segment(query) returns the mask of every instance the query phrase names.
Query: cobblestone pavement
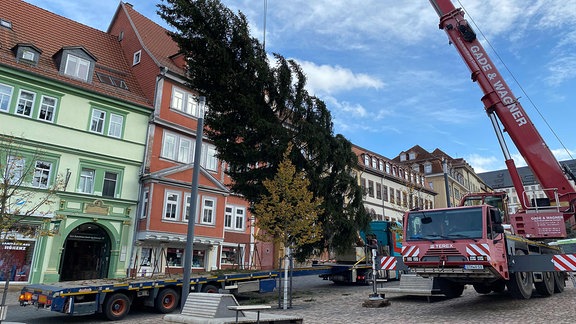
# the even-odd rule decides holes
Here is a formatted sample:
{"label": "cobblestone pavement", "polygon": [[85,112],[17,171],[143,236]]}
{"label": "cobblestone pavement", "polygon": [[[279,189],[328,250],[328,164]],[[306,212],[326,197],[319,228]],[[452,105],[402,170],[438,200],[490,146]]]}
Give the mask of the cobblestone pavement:
{"label": "cobblestone pavement", "polygon": [[[265,312],[297,316],[302,316],[305,324],[326,323],[360,323],[364,324],[377,323],[513,323],[576,323],[576,290],[568,280],[568,286],[564,292],[546,298],[535,295],[530,300],[514,300],[507,294],[478,295],[471,286],[467,286],[462,297],[453,299],[447,299],[443,297],[433,297],[429,302],[426,297],[406,296],[399,294],[389,294],[385,296],[390,302],[390,306],[379,308],[367,308],[362,305],[372,292],[372,288],[365,286],[337,286],[325,281],[312,280],[308,286],[295,290],[292,308],[284,310],[278,307],[276,295],[270,294],[255,300],[241,299],[241,303],[269,303],[273,308]],[[17,306],[17,292],[11,292],[7,299],[9,307],[7,321],[38,324],[47,323],[82,323],[86,324],[107,322],[100,316],[73,317]],[[135,309],[125,319],[116,323],[136,323],[141,324],[162,323],[162,316],[149,309]]]}

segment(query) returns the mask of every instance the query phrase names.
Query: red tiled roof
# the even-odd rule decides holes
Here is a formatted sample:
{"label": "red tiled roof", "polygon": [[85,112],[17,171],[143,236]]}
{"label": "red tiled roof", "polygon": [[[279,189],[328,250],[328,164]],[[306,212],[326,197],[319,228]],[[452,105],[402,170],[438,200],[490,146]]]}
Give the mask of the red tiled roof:
{"label": "red tiled roof", "polygon": [[[0,27],[0,65],[5,65],[37,74],[87,90],[96,92],[134,103],[151,107],[151,103],[144,96],[141,89],[132,73],[131,68],[125,58],[118,39],[114,36],[58,15],[20,0],[0,1],[0,19],[7,21],[12,24],[12,28]],[[95,70],[120,79],[126,82],[128,90],[117,87],[100,82],[94,72],[91,84],[59,74],[53,55],[64,47],[80,47],[85,49],[97,59]],[[11,49],[22,43],[31,44],[42,51],[39,63],[35,66],[16,62],[15,54]]]}
{"label": "red tiled roof", "polygon": [[179,66],[170,58],[177,55],[180,53],[180,49],[177,43],[168,35],[168,31],[164,28],[138,12],[131,5],[124,3],[120,3],[130,18],[136,30],[143,42],[142,46],[148,49],[148,50],[160,65],[168,68],[174,72],[185,76],[185,71],[182,66]]}

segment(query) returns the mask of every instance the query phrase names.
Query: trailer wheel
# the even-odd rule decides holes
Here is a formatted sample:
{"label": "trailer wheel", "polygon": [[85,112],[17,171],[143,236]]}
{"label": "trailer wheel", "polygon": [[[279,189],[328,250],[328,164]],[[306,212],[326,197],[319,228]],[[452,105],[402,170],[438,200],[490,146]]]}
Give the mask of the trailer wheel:
{"label": "trailer wheel", "polygon": [[160,291],[155,300],[155,309],[160,313],[164,314],[169,313],[175,310],[178,306],[180,297],[178,293],[174,289],[170,288],[167,288]]}
{"label": "trailer wheel", "polygon": [[537,292],[543,296],[550,296],[554,294],[555,283],[554,274],[553,272],[543,272],[542,275],[542,282],[535,282],[534,285],[536,289]]}
{"label": "trailer wheel", "polygon": [[566,285],[566,273],[564,272],[554,272],[554,292],[557,293],[561,293],[563,292]]}
{"label": "trailer wheel", "polygon": [[116,293],[106,298],[104,309],[104,313],[107,319],[111,321],[119,320],[125,317],[128,313],[130,309],[130,300],[125,294],[121,293]]}
{"label": "trailer wheel", "polygon": [[205,285],[202,289],[202,292],[209,293],[218,293],[219,291],[219,290],[216,286],[208,284],[209,285]]}

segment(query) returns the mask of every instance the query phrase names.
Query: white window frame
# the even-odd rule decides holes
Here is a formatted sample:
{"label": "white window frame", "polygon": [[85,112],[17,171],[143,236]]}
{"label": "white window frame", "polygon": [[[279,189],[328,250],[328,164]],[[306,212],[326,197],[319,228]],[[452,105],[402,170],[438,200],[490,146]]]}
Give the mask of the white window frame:
{"label": "white window frame", "polygon": [[133,65],[136,65],[140,63],[141,61],[141,50],[136,51],[133,55]]}
{"label": "white window frame", "polygon": [[[164,198],[164,204],[162,218],[164,220],[168,220],[175,221],[179,220],[180,206],[180,197],[181,193],[176,191],[174,191],[166,190]],[[172,217],[167,217],[168,207],[170,206],[174,206],[173,208],[174,216]],[[172,196],[176,198],[176,200],[170,200],[168,199]]]}
{"label": "white window frame", "polygon": [[172,90],[171,102],[170,107],[173,109],[180,111],[185,114],[197,117],[199,116],[199,106],[197,100],[197,96],[178,87],[173,87]]}
{"label": "white window frame", "polygon": [[217,155],[217,151],[215,146],[211,144],[205,143],[203,143],[202,157],[201,164],[202,166],[208,170],[215,171],[217,171],[218,164],[218,160],[216,156]]}
{"label": "white window frame", "polygon": [[0,83],[0,111],[7,112],[8,112],[10,107],[14,88],[11,86],[4,84]]}
{"label": "white window frame", "polygon": [[224,229],[229,230],[244,231],[246,222],[246,208],[242,206],[226,205],[225,208]]}
{"label": "white window frame", "polygon": [[90,72],[91,63],[90,61],[74,55],[72,54],[67,54],[64,72],[64,74],[76,78],[86,81],[88,81],[88,77]]}
{"label": "white window frame", "polygon": [[[78,184],[78,192],[92,194],[94,193],[94,185],[96,173],[96,170],[91,168],[90,168],[85,167],[81,168],[80,176],[80,180]],[[89,173],[84,173],[84,171],[91,172]]]}
{"label": "white window frame", "polygon": [[117,138],[121,138],[122,136],[122,130],[124,122],[124,116],[118,114],[110,113],[110,119],[108,129],[108,136]]}
{"label": "white window frame", "polygon": [[183,215],[182,220],[186,222],[188,222],[190,218],[188,212],[189,214],[190,209],[191,199],[191,193],[186,193],[184,196],[184,201],[182,215]]}
{"label": "white window frame", "polygon": [[232,229],[234,228],[232,224],[233,224],[234,214],[234,207],[230,205],[226,205],[225,207],[224,222],[224,228],[227,229]]}
{"label": "white window frame", "polygon": [[[31,186],[38,188],[46,188],[50,185],[50,181],[52,173],[52,168],[53,164],[50,162],[38,160],[39,161],[35,161],[35,167],[32,181]],[[45,179],[45,184],[43,180],[43,179]]]}
{"label": "white window frame", "polygon": [[[94,133],[102,134],[104,133],[106,118],[107,112],[103,110],[95,108],[93,108],[91,116],[90,131]],[[98,113],[97,117],[95,114]]]}
{"label": "white window frame", "polygon": [[[200,216],[200,223],[206,225],[211,225],[215,224],[216,204],[216,199],[211,197],[203,197],[202,200],[202,212]],[[212,206],[207,206],[208,201],[212,202]]]}
{"label": "white window frame", "polygon": [[172,160],[187,164],[191,163],[193,161],[194,155],[195,142],[191,138],[180,136],[174,133],[164,131],[161,153],[161,157]]}
{"label": "white window frame", "polygon": [[[246,209],[242,207],[237,207],[235,208],[234,219],[234,229],[240,231],[244,231],[245,229],[246,215]],[[240,210],[243,213],[239,214]]]}
{"label": "white window frame", "polygon": [[[20,89],[19,94],[18,101],[15,114],[28,117],[32,117],[33,110],[36,97],[36,93],[28,90]],[[32,99],[22,97],[23,93],[32,95]],[[27,107],[29,109],[27,114],[26,111]]]}
{"label": "white window frame", "polygon": [[24,171],[25,163],[25,158],[21,156],[7,156],[7,163],[5,173],[9,178],[8,181],[9,184],[13,185],[21,183]]}
{"label": "white window frame", "polygon": [[191,139],[182,137],[178,137],[178,151],[177,158],[176,156],[177,161],[187,164],[191,163],[192,159],[194,143]]}
{"label": "white window frame", "polygon": [[[41,120],[48,122],[53,122],[55,117],[57,102],[58,104],[58,98],[43,95],[41,98],[40,109],[39,113],[38,114],[38,119]],[[54,100],[53,104],[51,104],[46,100]],[[44,114],[44,117],[42,117],[42,114]]]}
{"label": "white window frame", "polygon": [[168,132],[164,132],[163,138],[162,149],[162,157],[167,158],[173,160],[175,160],[176,154],[176,150],[177,136],[174,134]]}

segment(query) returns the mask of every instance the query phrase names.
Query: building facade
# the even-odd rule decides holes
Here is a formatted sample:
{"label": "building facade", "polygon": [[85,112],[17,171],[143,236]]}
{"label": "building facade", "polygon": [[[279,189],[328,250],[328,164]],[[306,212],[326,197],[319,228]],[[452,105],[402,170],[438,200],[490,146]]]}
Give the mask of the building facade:
{"label": "building facade", "polygon": [[366,210],[370,213],[373,220],[382,220],[402,223],[404,213],[409,210],[415,208],[428,209],[435,208],[434,199],[436,192],[429,187],[423,173],[414,170],[404,165],[397,163],[378,154],[367,150],[353,144],[353,150],[358,157],[359,167],[357,176],[364,191],[364,203]]}
{"label": "building facade", "polygon": [[[22,1],[1,1],[0,6],[0,122],[2,134],[20,144],[20,151],[5,153],[0,164],[14,166],[18,170],[31,170],[28,174],[20,172],[22,192],[33,192],[40,196],[61,181],[55,196],[20,222],[35,228],[34,234],[23,235],[16,228],[10,241],[4,240],[2,248],[5,257],[1,262],[14,268],[9,279],[34,283],[125,276],[130,259],[139,189],[138,179],[146,146],[146,127],[152,106],[143,93],[124,57],[116,37],[51,13]],[[10,211],[16,219],[31,201],[21,201],[22,209],[17,208]]]}
{"label": "building facade", "polygon": [[431,189],[438,193],[435,197],[434,205],[438,208],[459,205],[461,197],[467,193],[480,192],[489,192],[491,190],[481,178],[476,174],[471,166],[462,158],[453,158],[438,148],[430,152],[417,145],[405,151],[401,152],[393,161],[407,167],[416,172],[420,172],[424,175],[428,185]]}
{"label": "building facade", "polygon": [[[230,179],[225,173],[225,164],[217,159],[215,146],[207,138],[203,137],[200,160],[198,197],[191,197],[191,186],[199,119],[203,117],[203,107],[209,109],[209,103],[203,106],[198,93],[186,85],[185,61],[178,46],[168,35],[166,30],[139,13],[130,4],[121,2],[108,29],[108,34],[116,36],[124,52],[125,59],[132,63],[132,68],[149,100],[154,101],[154,111],[148,124],[148,140],[144,166],[140,175],[141,193],[135,241],[136,250],[133,259],[132,268],[140,275],[156,273],[182,273],[189,220],[194,220],[193,271],[204,271],[235,268],[254,268],[267,269],[272,267],[272,250],[271,245],[254,241],[254,228],[247,201],[228,190]],[[197,199],[197,213],[190,218],[189,212],[191,199]]]}

